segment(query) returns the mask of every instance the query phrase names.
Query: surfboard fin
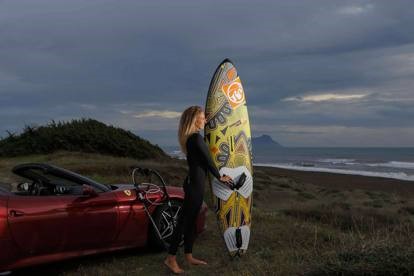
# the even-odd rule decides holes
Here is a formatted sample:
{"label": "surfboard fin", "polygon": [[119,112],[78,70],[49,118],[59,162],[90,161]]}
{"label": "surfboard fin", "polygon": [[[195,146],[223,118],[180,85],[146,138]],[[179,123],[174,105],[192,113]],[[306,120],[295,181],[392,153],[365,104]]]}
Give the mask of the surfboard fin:
{"label": "surfboard fin", "polygon": [[240,227],[230,227],[225,230],[224,235],[224,239],[226,243],[226,245],[230,253],[235,254],[233,253],[239,252],[243,250],[247,250],[249,242],[250,236],[250,229],[248,226],[244,225]]}
{"label": "surfboard fin", "polygon": [[242,238],[241,229],[239,228],[237,228],[235,232],[236,240],[236,245],[239,250],[242,245]]}

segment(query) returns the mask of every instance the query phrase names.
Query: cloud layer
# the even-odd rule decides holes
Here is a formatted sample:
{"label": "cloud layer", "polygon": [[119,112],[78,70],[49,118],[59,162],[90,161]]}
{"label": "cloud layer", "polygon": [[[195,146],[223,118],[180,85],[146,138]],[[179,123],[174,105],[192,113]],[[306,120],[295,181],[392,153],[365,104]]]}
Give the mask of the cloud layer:
{"label": "cloud layer", "polygon": [[410,1],[344,1],[336,0],[296,1],[178,1],[52,0],[3,0],[0,4],[0,136],[6,136],[6,130],[19,131],[26,124],[43,124],[52,119],[61,120],[84,117],[90,117],[131,130],[155,143],[163,145],[176,145],[176,132],[179,114],[189,105],[204,105],[210,79],[217,65],[227,56],[235,62],[245,88],[254,135],[269,134],[283,144],[293,146],[414,146],[413,119],[414,113],[414,3]]}
{"label": "cloud layer", "polygon": [[283,101],[291,101],[310,102],[326,102],[343,101],[356,100],[361,99],[367,96],[367,94],[342,94],[327,93],[323,94],[319,94],[309,95],[304,96],[290,97],[283,99]]}

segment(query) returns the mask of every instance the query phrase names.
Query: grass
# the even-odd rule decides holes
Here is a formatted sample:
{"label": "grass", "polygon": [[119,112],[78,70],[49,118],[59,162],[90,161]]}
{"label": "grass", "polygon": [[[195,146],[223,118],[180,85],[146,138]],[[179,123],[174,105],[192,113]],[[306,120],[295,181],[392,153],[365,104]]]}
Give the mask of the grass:
{"label": "grass", "polygon": [[[255,168],[254,206],[252,210],[252,233],[248,253],[241,258],[232,259],[226,254],[223,241],[218,231],[215,217],[211,205],[207,218],[207,230],[198,237],[194,247],[194,255],[204,258],[209,262],[207,267],[183,266],[188,275],[378,275],[408,275],[414,271],[414,200],[372,190],[346,189],[331,189],[312,184],[299,183],[292,179],[271,174],[260,168]],[[168,184],[180,186],[187,172],[185,161],[166,162],[149,160],[140,161],[130,158],[122,158],[93,154],[59,152],[52,154],[0,159],[0,182],[16,180],[8,171],[15,165],[24,162],[47,162],[70,169],[104,183],[130,183],[130,166],[138,164],[159,170],[166,177]],[[23,275],[29,273],[64,275],[170,275],[162,263],[166,255],[162,252],[155,252],[149,248],[135,249],[77,259],[25,269],[16,272]],[[182,249],[178,251],[178,262],[183,263]],[[210,190],[207,188],[205,199],[210,204]]]}

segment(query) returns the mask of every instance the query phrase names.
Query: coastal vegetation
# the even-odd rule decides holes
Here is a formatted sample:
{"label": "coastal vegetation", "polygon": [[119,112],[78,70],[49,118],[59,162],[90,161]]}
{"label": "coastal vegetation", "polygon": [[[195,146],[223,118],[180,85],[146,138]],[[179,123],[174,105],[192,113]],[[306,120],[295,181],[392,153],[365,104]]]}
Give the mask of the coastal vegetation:
{"label": "coastal vegetation", "polygon": [[16,134],[9,131],[8,136],[0,140],[0,157],[5,157],[22,156],[32,154],[49,154],[60,150],[67,151],[74,151],[92,153],[99,153],[109,155],[135,158],[140,159],[156,159],[168,157],[161,148],[138,136],[129,131],[116,127],[107,125],[97,120],[83,118],[78,120],[74,119],[67,122],[55,122],[53,120],[44,126],[31,126],[27,125],[20,134]]}

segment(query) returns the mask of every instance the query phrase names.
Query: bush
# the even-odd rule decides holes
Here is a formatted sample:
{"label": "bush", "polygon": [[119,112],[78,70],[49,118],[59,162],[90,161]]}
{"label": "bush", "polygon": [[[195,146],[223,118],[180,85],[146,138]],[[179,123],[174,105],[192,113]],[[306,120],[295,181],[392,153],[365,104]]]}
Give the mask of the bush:
{"label": "bush", "polygon": [[9,137],[0,140],[0,157],[7,157],[19,156],[31,154],[48,154],[59,150],[107,154],[115,156],[130,157],[139,159],[156,158],[165,158],[168,156],[157,146],[155,146],[146,140],[142,139],[131,132],[123,129],[105,125],[105,124],[96,120],[83,118],[79,120],[73,120],[69,122],[58,122],[52,121],[46,126],[34,127],[26,126],[20,135],[16,135],[9,133]]}

